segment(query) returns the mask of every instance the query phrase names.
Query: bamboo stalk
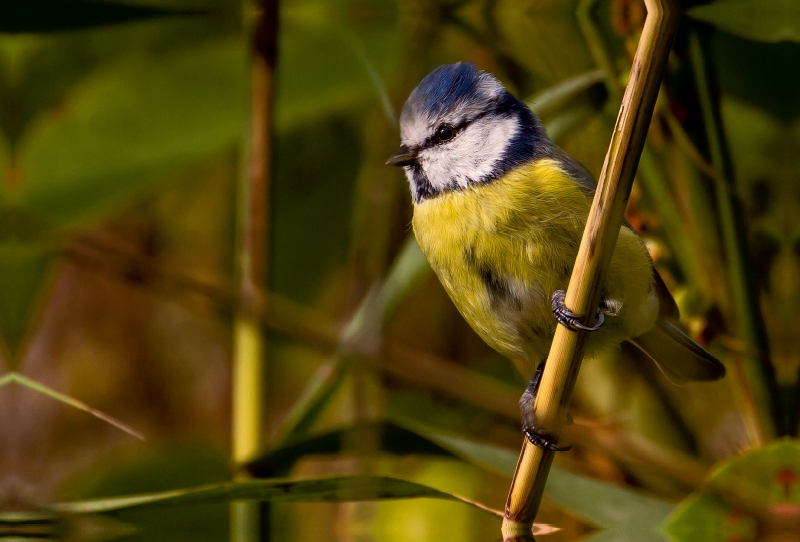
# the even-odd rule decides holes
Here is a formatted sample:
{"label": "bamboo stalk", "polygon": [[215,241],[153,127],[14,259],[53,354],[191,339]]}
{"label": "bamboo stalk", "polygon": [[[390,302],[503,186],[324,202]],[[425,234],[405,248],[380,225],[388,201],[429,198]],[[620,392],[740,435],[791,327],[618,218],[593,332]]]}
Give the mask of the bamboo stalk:
{"label": "bamboo stalk", "polygon": [[[238,466],[252,459],[261,451],[266,430],[265,393],[265,355],[266,347],[261,325],[261,315],[264,311],[263,285],[267,278],[268,201],[271,160],[272,99],[277,47],[277,0],[258,0],[252,45],[251,86],[251,122],[246,169],[241,176],[238,205],[237,241],[238,271],[238,302],[235,310],[233,328],[232,404],[232,457],[235,478],[240,479],[247,476]],[[231,503],[231,540],[238,542],[254,542],[262,539],[262,520],[258,503],[253,500]]]}
{"label": "bamboo stalk", "polygon": [[[575,313],[586,315],[583,324],[591,324],[599,302],[600,288],[614,249],[622,222],[624,211],[652,115],[664,68],[667,60],[679,13],[675,0],[644,0],[648,13],[601,175],[568,288],[565,304]],[[574,332],[558,324],[542,378],[534,410],[538,428],[557,443],[581,363],[585,332]],[[539,507],[554,453],[532,445],[525,439],[509,493],[502,530],[505,538],[530,532]]]}

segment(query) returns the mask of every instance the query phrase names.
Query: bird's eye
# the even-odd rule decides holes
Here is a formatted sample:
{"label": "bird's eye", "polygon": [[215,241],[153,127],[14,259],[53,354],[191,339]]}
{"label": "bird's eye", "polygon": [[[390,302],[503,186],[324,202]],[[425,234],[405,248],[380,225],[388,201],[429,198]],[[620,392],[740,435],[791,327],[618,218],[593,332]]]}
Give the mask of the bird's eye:
{"label": "bird's eye", "polygon": [[452,127],[448,125],[444,124],[437,127],[437,135],[440,141],[444,142],[449,140],[454,137],[454,131]]}

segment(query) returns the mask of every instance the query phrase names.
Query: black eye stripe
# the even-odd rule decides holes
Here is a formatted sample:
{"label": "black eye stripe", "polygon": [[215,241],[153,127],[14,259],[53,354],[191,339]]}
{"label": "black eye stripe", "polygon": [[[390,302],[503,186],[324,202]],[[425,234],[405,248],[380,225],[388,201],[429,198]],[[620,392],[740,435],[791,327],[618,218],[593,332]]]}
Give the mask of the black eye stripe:
{"label": "black eye stripe", "polygon": [[442,124],[438,125],[433,135],[429,136],[417,149],[423,149],[430,148],[452,140],[469,125],[491,114],[501,114],[505,112],[505,108],[500,103],[500,105],[484,111],[469,119],[466,119],[455,125],[447,124],[453,131],[453,135],[448,139],[444,141],[440,139],[438,132]]}

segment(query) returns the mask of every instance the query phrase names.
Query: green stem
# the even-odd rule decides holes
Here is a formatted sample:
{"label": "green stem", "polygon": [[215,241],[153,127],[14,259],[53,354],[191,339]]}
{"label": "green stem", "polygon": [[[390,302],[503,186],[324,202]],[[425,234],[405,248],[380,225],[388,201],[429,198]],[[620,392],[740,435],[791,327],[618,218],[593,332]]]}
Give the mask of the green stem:
{"label": "green stem", "polygon": [[108,423],[141,440],[145,440],[145,436],[126,424],[107,414],[65,394],[57,391],[34,380],[28,378],[16,372],[11,372],[3,375],[0,379],[0,388],[9,385],[16,384],[42,394],[62,403],[90,414]]}
{"label": "green stem", "polygon": [[[746,238],[741,220],[741,213],[732,188],[721,189],[718,182],[715,186],[723,246],[727,267],[728,285],[732,301],[727,319],[738,338],[755,352],[766,353],[768,349],[765,330],[760,315],[757,297],[746,261]],[[734,379],[752,444],[758,445],[775,436],[774,419],[779,419],[780,413],[773,370],[769,363],[760,361],[759,356],[744,353],[740,356],[734,356]],[[733,170],[723,133],[718,103],[712,96],[712,83],[709,78],[709,71],[702,45],[697,33],[693,32],[690,37],[690,51],[706,132],[712,165],[726,179],[733,179]]]}
{"label": "green stem", "polygon": [[618,75],[609,56],[601,34],[594,19],[594,10],[599,0],[580,0],[576,8],[576,16],[588,48],[596,64],[602,71],[611,100],[615,106],[622,100],[622,94],[619,83]]}
{"label": "green stem", "polygon": [[[236,479],[247,478],[239,467],[257,455],[263,447],[263,437],[268,431],[265,405],[266,373],[266,344],[260,321],[264,301],[263,284],[267,279],[268,201],[271,161],[273,84],[277,54],[278,0],[258,0],[252,41],[253,51],[251,71],[251,120],[246,167],[240,176],[241,184],[238,203],[237,240],[238,299],[233,326],[232,413],[232,457]],[[261,533],[262,517],[259,503],[252,501],[239,501],[231,504],[231,540],[237,542],[255,542],[269,537],[269,532]]]}

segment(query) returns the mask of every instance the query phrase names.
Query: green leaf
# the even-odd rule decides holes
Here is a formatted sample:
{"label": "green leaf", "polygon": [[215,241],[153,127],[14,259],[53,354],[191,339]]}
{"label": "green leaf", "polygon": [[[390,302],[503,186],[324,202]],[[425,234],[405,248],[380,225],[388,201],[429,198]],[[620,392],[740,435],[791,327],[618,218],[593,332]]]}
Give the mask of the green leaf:
{"label": "green leaf", "polygon": [[[275,479],[225,483],[147,494],[63,503],[52,506],[57,512],[72,513],[95,513],[117,511],[134,508],[205,504],[246,500],[254,500],[274,502],[343,502],[368,500],[400,499],[426,497],[460,501],[485,510],[490,510],[465,498],[419,484],[389,477],[331,477],[305,480]],[[499,511],[494,514],[502,515]]]}
{"label": "green leaf", "polygon": [[595,525],[631,535],[629,539],[642,540],[662,540],[656,531],[675,507],[673,503],[640,494],[634,491],[572,473],[557,467],[552,467],[545,491],[545,496],[559,506],[579,516]]}
{"label": "green leaf", "polygon": [[16,372],[11,372],[0,377],[0,387],[12,384],[16,384],[49,397],[57,401],[90,414],[141,440],[144,440],[144,436],[136,430],[107,414],[101,411],[91,407],[76,399],[51,388],[34,380],[28,378]]}
{"label": "green leaf", "polygon": [[794,41],[800,41],[800,4],[795,0],[718,0],[713,3],[694,7],[688,10],[687,14],[692,17],[712,24],[725,31],[753,40],[769,42]]}
{"label": "green leaf", "polygon": [[[524,67],[542,88],[548,88],[574,76],[598,68],[591,55],[575,15],[575,7],[578,1],[550,0],[501,1],[493,10],[496,19],[494,32],[503,36],[497,46]],[[535,44],[531,43],[530,36],[536,36]]]}
{"label": "green leaf", "polygon": [[[230,472],[228,451],[215,445],[197,440],[165,441],[161,439],[116,448],[85,468],[72,473],[61,485],[56,502],[61,502],[104,498],[112,496],[152,493],[229,481]],[[136,528],[137,535],[124,539],[130,542],[215,542],[227,539],[228,529],[229,506],[224,503],[165,508],[135,508],[114,513],[114,518]],[[56,514],[62,532],[75,521],[82,522],[87,516]]]}
{"label": "green leaf", "polygon": [[592,70],[567,79],[540,92],[531,98],[527,103],[535,113],[540,116],[549,109],[568,102],[586,91],[594,85],[603,81],[603,74],[602,70]]}
{"label": "green leaf", "polygon": [[299,0],[281,8],[282,35],[278,61],[279,69],[275,122],[278,131],[303,124],[316,123],[321,118],[343,110],[362,111],[372,103],[379,103],[385,99],[375,81],[385,79],[387,74],[392,74],[398,52],[402,50],[394,6],[387,1],[367,0],[358,9],[359,17],[348,2],[311,0],[305,1]]}
{"label": "green leaf", "polygon": [[201,43],[224,37],[240,36],[242,22],[235,16],[213,18],[193,16],[151,19],[123,25],[103,26],[76,32],[62,32],[51,34],[25,34],[0,37],[0,97],[5,102],[14,101],[14,110],[0,110],[0,120],[11,141],[18,142],[29,122],[45,108],[59,109],[70,100],[72,90],[100,69],[123,62],[133,54],[163,56],[182,49],[199,48]]}
{"label": "green leaf", "polygon": [[[611,530],[621,536],[625,534],[632,538],[618,538],[622,540],[663,540],[657,530],[674,508],[672,503],[643,495],[633,491],[573,473],[558,467],[551,467],[545,491],[545,497],[560,507],[582,518],[591,524]],[[417,420],[413,420],[394,414],[399,423],[464,459],[477,465],[511,477],[515,471],[518,452],[487,443],[477,441],[433,428]],[[612,536],[611,532],[603,535]]]}
{"label": "green leaf", "polygon": [[[774,517],[797,518],[800,507],[800,442],[788,439],[766,448],[751,450],[719,466],[700,489],[683,501],[672,515],[666,527],[667,532],[679,541],[702,540],[710,542],[736,540],[743,542],[761,540],[770,529],[770,525],[760,525],[754,514],[758,512],[726,502],[719,494],[743,493],[748,500]],[[776,532],[780,532],[780,523],[775,523]]]}
{"label": "green leaf", "polygon": [[[788,126],[763,110],[743,101],[730,98],[722,98],[720,107],[722,118],[726,128],[726,134],[736,175],[737,191],[746,197],[751,196],[751,184],[763,179],[776,180],[780,178],[781,168],[786,169],[788,161],[781,146],[786,145]],[[752,205],[751,201],[746,202]]]}
{"label": "green leaf", "polygon": [[429,440],[463,459],[478,466],[505,476],[513,476],[519,454],[506,448],[465,438],[452,432],[448,432],[437,429],[413,419],[395,413],[393,416],[398,424]]}
{"label": "green leaf", "polygon": [[18,169],[21,176],[20,203],[33,210],[68,221],[102,210],[123,197],[153,181],[156,175],[235,144],[240,137],[244,115],[245,47],[241,40],[225,39],[163,55],[130,56],[116,64],[99,69],[70,91],[61,107],[41,113],[31,122],[18,150]]}
{"label": "green leaf", "polygon": [[246,468],[255,478],[264,478],[287,475],[298,460],[307,455],[336,454],[347,450],[349,445],[364,434],[376,435],[378,442],[377,450],[391,454],[412,454],[452,456],[448,451],[410,430],[390,422],[367,422],[331,431],[324,432],[293,441],[279,448],[272,450],[247,464]]}

